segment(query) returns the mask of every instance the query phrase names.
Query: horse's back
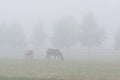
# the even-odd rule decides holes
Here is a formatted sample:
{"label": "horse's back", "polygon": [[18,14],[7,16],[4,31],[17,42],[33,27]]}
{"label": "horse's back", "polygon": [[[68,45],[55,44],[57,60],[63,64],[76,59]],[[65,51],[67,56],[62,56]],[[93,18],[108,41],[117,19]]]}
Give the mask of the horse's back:
{"label": "horse's back", "polygon": [[25,53],[28,54],[33,54],[33,51],[31,50],[29,50]]}
{"label": "horse's back", "polygon": [[51,54],[54,53],[54,49],[51,48],[47,50],[47,54]]}
{"label": "horse's back", "polygon": [[46,51],[46,55],[47,59],[50,59],[51,56],[55,56],[55,60],[57,56],[59,60],[60,58],[63,62],[64,58],[60,50],[58,49],[53,49],[51,48]]}
{"label": "horse's back", "polygon": [[58,49],[53,49],[51,48],[47,50],[47,55],[62,55],[61,51]]}
{"label": "horse's back", "polygon": [[53,49],[51,48],[47,50],[47,54],[52,55],[57,55],[55,54],[59,55],[57,54],[61,52],[57,49]]}

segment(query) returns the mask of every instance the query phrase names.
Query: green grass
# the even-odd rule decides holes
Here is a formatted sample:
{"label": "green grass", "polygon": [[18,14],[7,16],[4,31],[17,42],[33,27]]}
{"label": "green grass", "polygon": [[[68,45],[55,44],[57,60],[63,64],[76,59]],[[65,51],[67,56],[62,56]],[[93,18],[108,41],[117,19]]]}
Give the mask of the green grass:
{"label": "green grass", "polygon": [[1,76],[0,79],[1,80],[59,80],[61,79],[49,78],[28,78],[16,77],[5,77]]}
{"label": "green grass", "polygon": [[32,62],[27,62],[24,60],[1,60],[0,63],[0,80],[120,80],[120,64],[114,63],[116,64],[111,63],[107,64],[109,63],[86,63],[73,60],[70,60],[66,61],[63,63],[55,61],[48,61],[50,62],[43,60],[36,60]]}

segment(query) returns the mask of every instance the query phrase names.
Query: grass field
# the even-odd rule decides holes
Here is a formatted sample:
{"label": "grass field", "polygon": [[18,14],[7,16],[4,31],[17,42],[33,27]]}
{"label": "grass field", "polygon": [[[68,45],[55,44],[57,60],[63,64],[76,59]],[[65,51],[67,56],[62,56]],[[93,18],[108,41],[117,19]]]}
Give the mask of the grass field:
{"label": "grass field", "polygon": [[24,60],[0,60],[0,80],[120,80],[120,64],[114,63],[97,63],[88,62],[90,63],[85,62],[81,62],[73,60],[68,60],[63,63],[62,63],[58,61],[49,61],[49,62],[45,60],[35,60],[31,62],[27,62]]}

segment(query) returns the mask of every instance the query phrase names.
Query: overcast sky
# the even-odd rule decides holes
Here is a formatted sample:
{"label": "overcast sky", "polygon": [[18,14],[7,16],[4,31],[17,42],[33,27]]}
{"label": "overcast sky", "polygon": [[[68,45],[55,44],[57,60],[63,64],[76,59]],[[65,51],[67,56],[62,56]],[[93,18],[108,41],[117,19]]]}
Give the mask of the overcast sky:
{"label": "overcast sky", "polygon": [[[109,37],[113,38],[112,37],[113,33],[114,33],[116,28],[120,26],[119,22],[120,20],[120,8],[119,10],[120,4],[119,6],[120,2],[119,0],[0,0],[0,22],[6,21],[7,23],[11,23],[10,24],[15,22],[16,23],[22,24],[24,28],[27,33],[31,32],[31,28],[35,25],[35,23],[39,22],[43,23],[47,31],[49,31],[51,30],[51,26],[55,23],[55,21],[65,15],[71,15],[75,17],[78,21],[78,22],[82,23],[82,20],[85,14],[86,14],[89,12],[93,12],[93,14],[97,17],[98,21],[98,24],[102,27],[106,28],[106,29],[109,33]],[[107,44],[109,44],[112,40],[111,38]]]}

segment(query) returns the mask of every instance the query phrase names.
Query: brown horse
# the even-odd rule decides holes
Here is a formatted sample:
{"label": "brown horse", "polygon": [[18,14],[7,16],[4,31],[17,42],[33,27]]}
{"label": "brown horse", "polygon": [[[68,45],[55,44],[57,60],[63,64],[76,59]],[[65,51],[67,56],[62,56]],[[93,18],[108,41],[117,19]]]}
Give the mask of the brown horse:
{"label": "brown horse", "polygon": [[31,61],[32,59],[33,61],[33,51],[30,49],[26,51],[25,54],[26,59]]}
{"label": "brown horse", "polygon": [[55,49],[49,48],[51,49],[48,49],[46,53],[46,57],[48,60],[51,59],[52,56],[55,57],[55,60],[58,59],[62,60],[63,62],[64,58],[60,50],[59,49]]}

